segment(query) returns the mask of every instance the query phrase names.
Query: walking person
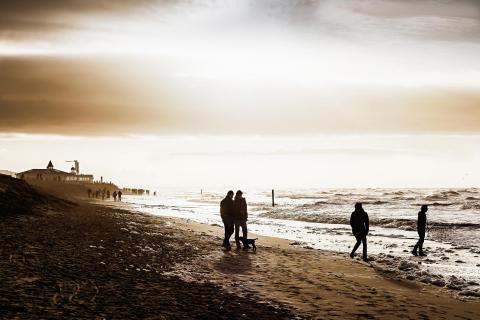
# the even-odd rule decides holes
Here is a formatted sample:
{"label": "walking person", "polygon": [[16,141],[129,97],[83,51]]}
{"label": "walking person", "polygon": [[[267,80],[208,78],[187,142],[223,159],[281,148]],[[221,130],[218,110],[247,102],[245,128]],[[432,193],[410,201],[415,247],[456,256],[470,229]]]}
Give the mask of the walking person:
{"label": "walking person", "polygon": [[112,194],[114,201],[118,200],[117,199],[117,193],[115,190]]}
{"label": "walking person", "polygon": [[[241,226],[242,230],[243,239],[247,239],[247,227],[246,223],[248,219],[248,215],[246,199],[242,196],[243,194],[241,190],[238,190],[235,195],[234,204],[233,206],[234,218],[235,236],[236,248],[240,250],[239,230]],[[248,245],[244,245],[244,249],[251,248]]]}
{"label": "walking person", "polygon": [[428,206],[426,205],[422,205],[420,211],[418,212],[417,229],[419,237],[418,241],[415,245],[413,250],[412,253],[414,256],[426,256],[426,255],[423,251],[423,245],[425,237],[426,230],[427,224],[427,219],[426,214],[428,210]]}
{"label": "walking person", "polygon": [[118,201],[121,201],[122,194],[123,193],[119,190],[117,194],[118,197]]}
{"label": "walking person", "polygon": [[234,231],[234,203],[233,199],[234,193],[231,189],[220,203],[220,213],[224,226],[224,234],[223,247],[227,250],[231,250],[230,238]]}
{"label": "walking person", "polygon": [[355,203],[355,209],[352,213],[350,219],[350,224],[352,228],[352,232],[356,239],[356,243],[353,248],[352,252],[350,253],[350,257],[353,258],[356,251],[362,242],[363,248],[362,261],[368,261],[367,254],[367,240],[366,238],[369,232],[369,221],[368,214],[364,210],[361,203]]}

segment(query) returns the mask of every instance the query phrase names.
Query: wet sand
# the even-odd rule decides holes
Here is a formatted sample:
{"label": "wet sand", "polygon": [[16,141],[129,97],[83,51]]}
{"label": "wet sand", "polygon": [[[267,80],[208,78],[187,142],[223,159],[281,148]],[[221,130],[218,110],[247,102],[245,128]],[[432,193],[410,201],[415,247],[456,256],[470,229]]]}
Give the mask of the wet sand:
{"label": "wet sand", "polygon": [[214,319],[290,319],[294,318],[385,319],[480,319],[480,304],[479,300],[461,301],[448,292],[435,286],[396,280],[369,265],[338,254],[294,247],[285,240],[259,236],[257,253],[242,250],[226,252],[221,249],[221,228],[193,223],[185,220],[156,217],[129,212],[122,206],[108,207],[90,204],[81,204],[64,209],[39,208],[31,215],[8,215],[0,219],[0,318],[81,318]]}

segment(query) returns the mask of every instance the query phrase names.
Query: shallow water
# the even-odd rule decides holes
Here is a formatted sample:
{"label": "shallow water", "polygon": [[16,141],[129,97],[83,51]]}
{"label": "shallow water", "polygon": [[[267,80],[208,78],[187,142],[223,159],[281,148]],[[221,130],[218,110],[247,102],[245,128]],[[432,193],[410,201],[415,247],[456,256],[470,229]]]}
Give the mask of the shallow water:
{"label": "shallow water", "polygon": [[[355,241],[351,233],[349,218],[355,202],[362,202],[370,218],[370,232],[368,240],[369,254],[392,269],[408,269],[405,265],[412,264],[417,273],[443,279],[448,284],[450,280],[460,283],[453,276],[461,278],[459,289],[478,290],[480,281],[480,189],[352,189],[276,190],[276,206],[272,208],[270,191],[249,191],[244,194],[249,205],[249,231],[260,234],[284,238],[299,242],[303,246],[340,252],[349,252]],[[207,192],[202,194],[190,192],[162,192],[161,196],[125,196],[125,201],[140,211],[157,215],[185,218],[202,223],[222,225],[219,215],[219,204],[225,192]],[[429,255],[425,258],[413,257],[410,252],[418,237],[416,230],[417,213],[421,204],[429,204],[427,217],[430,230],[427,235],[424,247]]]}

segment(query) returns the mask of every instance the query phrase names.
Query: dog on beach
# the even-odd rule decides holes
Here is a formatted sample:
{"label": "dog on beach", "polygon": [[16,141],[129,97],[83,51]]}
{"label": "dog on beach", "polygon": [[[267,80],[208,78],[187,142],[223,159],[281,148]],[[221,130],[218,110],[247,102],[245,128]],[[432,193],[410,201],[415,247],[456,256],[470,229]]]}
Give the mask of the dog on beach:
{"label": "dog on beach", "polygon": [[239,239],[242,243],[245,250],[247,248],[251,245],[253,249],[254,252],[256,252],[256,246],[255,241],[259,238],[251,239],[247,239],[243,237],[239,237]]}

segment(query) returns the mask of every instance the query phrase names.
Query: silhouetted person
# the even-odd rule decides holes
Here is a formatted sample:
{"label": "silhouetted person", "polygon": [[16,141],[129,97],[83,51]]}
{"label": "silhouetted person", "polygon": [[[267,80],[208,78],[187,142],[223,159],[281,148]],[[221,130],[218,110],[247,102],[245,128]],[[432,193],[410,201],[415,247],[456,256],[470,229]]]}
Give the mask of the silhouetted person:
{"label": "silhouetted person", "polygon": [[118,201],[121,201],[122,194],[123,193],[119,190],[117,194],[118,196]]}
{"label": "silhouetted person", "polygon": [[367,256],[367,242],[366,238],[368,234],[369,230],[369,220],[367,212],[364,211],[361,203],[355,203],[355,209],[352,213],[350,219],[350,224],[352,228],[352,232],[356,239],[356,243],[353,248],[352,252],[349,254],[352,259],[361,242],[363,245],[363,253],[362,258],[364,261],[368,261]]}
{"label": "silhouetted person", "polygon": [[117,199],[117,193],[115,190],[112,195],[114,199],[115,202]]}
{"label": "silhouetted person", "polygon": [[92,190],[90,188],[87,190],[88,198],[91,198],[92,194]]}
{"label": "silhouetted person", "polygon": [[[428,210],[428,206],[426,205],[422,205],[420,211],[418,212],[417,229],[419,235],[419,239],[414,248],[412,252],[412,254],[416,256],[418,255],[422,256],[426,256],[423,251],[423,246],[427,224],[427,219],[426,214]],[[418,248],[418,253],[417,251]]]}
{"label": "silhouetted person", "polygon": [[230,238],[234,231],[234,204],[233,200],[234,192],[230,190],[220,204],[220,213],[224,226],[224,236],[223,245],[227,250],[231,250],[230,242]]}
{"label": "silhouetted person", "polygon": [[[242,234],[245,239],[247,239],[247,228],[246,221],[248,220],[248,216],[246,199],[242,197],[242,191],[238,190],[235,195],[233,210],[234,214],[235,239],[237,249],[240,249],[239,230],[240,226],[242,229]],[[247,246],[244,246],[244,249],[249,248],[248,244]]]}

